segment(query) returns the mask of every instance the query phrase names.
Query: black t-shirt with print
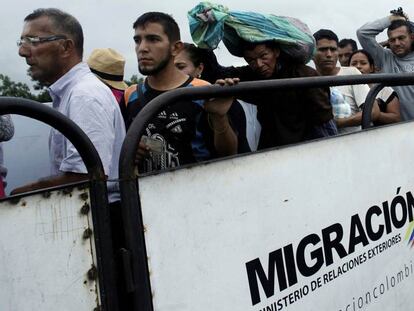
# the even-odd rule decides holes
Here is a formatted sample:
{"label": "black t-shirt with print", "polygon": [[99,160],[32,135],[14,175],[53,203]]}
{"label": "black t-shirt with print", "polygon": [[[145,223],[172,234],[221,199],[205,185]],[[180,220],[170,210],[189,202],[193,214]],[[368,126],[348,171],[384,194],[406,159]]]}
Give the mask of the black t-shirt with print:
{"label": "black t-shirt with print", "polygon": [[[209,142],[213,140],[213,134],[203,120],[206,120],[203,106],[204,100],[180,100],[161,109],[155,117],[150,120],[143,134],[151,139],[156,140],[162,143],[162,152],[151,152],[151,156],[140,162],[139,167],[140,173],[149,172],[156,170],[161,170],[209,159],[214,155],[214,150]],[[130,96],[126,111],[126,123],[128,129],[135,117],[150,101],[165,92],[152,89],[145,80],[146,83],[137,85],[137,90]],[[190,78],[179,87],[190,87],[199,85],[201,80]]]}

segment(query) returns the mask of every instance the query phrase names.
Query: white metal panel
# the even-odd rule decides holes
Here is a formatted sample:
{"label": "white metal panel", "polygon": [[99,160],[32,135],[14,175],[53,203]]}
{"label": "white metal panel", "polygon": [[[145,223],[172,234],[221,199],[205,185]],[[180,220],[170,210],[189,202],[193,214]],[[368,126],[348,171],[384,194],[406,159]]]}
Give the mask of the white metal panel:
{"label": "white metal panel", "polygon": [[[344,235],[342,242],[348,250],[351,216],[357,213],[363,223],[369,207],[388,201],[390,206],[398,191],[406,198],[406,193],[414,190],[414,122],[313,142],[163,174],[141,178],[139,183],[154,305],[154,310],[267,310],[359,310],[360,297],[365,297],[361,309],[368,310],[411,310],[411,298],[414,287],[414,250],[407,243],[413,228],[407,223],[367,245],[357,244],[354,252],[341,259],[334,250],[333,264],[325,264],[313,275],[306,277],[297,272],[297,283],[280,292],[276,279],[274,293],[267,298],[259,282],[261,303],[253,304],[246,269],[246,263],[258,258],[268,277],[268,254],[292,243],[295,251],[302,238],[314,233],[321,238],[321,230],[337,223],[343,227]],[[335,278],[331,272],[359,256],[368,256],[371,249],[395,236],[401,239],[385,250]],[[322,241],[306,247],[306,262],[310,265],[316,262],[309,253],[320,248]],[[399,271],[408,272],[402,281],[392,287],[390,283]],[[376,231],[381,222],[381,218],[373,217],[372,224]],[[311,286],[316,284],[319,277],[322,285],[312,290]],[[404,215],[396,209],[396,218]],[[306,285],[310,291],[305,296]]]}
{"label": "white metal panel", "polygon": [[70,191],[57,191],[49,192],[50,196],[39,194],[22,198],[16,205],[8,201],[0,202],[0,310],[16,311],[33,310],[93,310],[97,305],[98,298],[96,282],[88,279],[87,273],[94,262],[93,238],[84,239],[83,234],[86,228],[92,228],[91,214],[85,215],[79,212],[86,201],[89,205],[88,196],[81,198],[80,194],[87,194],[89,190],[80,190],[74,189]]}

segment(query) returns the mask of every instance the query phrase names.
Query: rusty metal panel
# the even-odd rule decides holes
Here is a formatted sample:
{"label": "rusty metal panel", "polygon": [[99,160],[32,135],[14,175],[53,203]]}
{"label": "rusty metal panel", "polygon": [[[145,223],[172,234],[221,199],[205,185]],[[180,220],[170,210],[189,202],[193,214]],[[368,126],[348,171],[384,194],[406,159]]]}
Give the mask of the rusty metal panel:
{"label": "rusty metal panel", "polygon": [[8,200],[0,203],[0,310],[93,310],[98,305],[99,297],[96,279],[92,220],[89,205],[89,189],[68,188],[60,190],[46,192],[20,198],[19,202]]}
{"label": "rusty metal panel", "polygon": [[235,310],[256,311],[295,310],[411,310],[414,281],[414,174],[414,122],[392,126],[298,145],[156,175],[139,179],[141,205],[153,297],[154,310],[183,311]]}

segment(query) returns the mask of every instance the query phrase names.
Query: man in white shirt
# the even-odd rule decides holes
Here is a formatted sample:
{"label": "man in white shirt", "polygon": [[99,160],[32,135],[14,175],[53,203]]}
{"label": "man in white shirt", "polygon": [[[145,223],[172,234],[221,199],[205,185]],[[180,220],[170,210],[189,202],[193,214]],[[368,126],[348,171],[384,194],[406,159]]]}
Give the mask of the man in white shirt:
{"label": "man in white shirt", "polygon": [[[119,107],[111,91],[93,75],[86,63],[82,63],[83,45],[83,34],[81,26],[74,17],[57,9],[38,9],[26,17],[21,37],[18,43],[20,56],[25,58],[29,68],[29,73],[33,79],[49,87],[49,91],[53,101],[53,107],[75,122],[86,134],[91,140],[97,150],[102,161],[106,176],[111,180],[118,178],[118,164],[121,145],[125,136],[125,127]],[[57,131],[52,129],[49,143],[52,175],[25,186],[15,189],[12,194],[20,193],[69,183],[87,179],[86,168],[78,152],[70,142]],[[119,199],[116,183],[108,183],[109,201],[113,202]]]}
{"label": "man in white shirt", "polygon": [[[317,51],[313,59],[317,70],[322,76],[351,75],[356,75],[361,74],[356,68],[350,67],[337,67],[338,57],[338,38],[335,33],[330,30],[322,29],[314,33]],[[370,89],[368,85],[364,84],[354,85],[335,86],[334,88],[340,92],[345,100],[345,102],[349,104],[351,109],[351,115],[346,117],[339,118],[338,116],[335,116],[337,126],[340,133],[357,131],[362,127],[360,127],[362,120],[362,106],[364,103]],[[374,121],[378,118],[379,112],[378,106],[375,102],[373,109],[372,118]],[[334,112],[335,110],[334,103],[332,103]]]}

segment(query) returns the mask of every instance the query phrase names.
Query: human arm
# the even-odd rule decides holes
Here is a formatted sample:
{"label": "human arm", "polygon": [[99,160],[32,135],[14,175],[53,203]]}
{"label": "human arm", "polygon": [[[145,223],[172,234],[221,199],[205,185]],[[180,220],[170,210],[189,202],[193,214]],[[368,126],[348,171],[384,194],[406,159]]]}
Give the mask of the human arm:
{"label": "human arm", "polygon": [[[339,118],[335,120],[338,128],[341,128],[355,126],[360,126],[362,123],[362,111],[360,111],[355,114],[349,117],[343,118]],[[372,121],[378,121],[380,113],[380,111],[377,100],[376,99],[373,105],[371,116]]]}
{"label": "human arm", "polygon": [[32,183],[16,188],[11,191],[11,195],[14,195],[31,191],[58,186],[62,185],[76,182],[85,180],[89,179],[87,174],[80,174],[68,172],[63,173],[58,175],[50,176],[40,179]]}
{"label": "human arm", "polygon": [[[232,127],[229,121],[229,118],[227,113],[233,102],[233,97],[219,97],[221,98],[216,98],[205,103],[204,108],[208,114],[207,117],[210,128],[214,131],[214,146],[216,151],[219,156],[224,156],[236,154],[238,147],[238,141],[237,136]],[[215,85],[230,86],[238,83],[240,79],[233,79],[217,80]]]}
{"label": "human arm", "polygon": [[[332,106],[330,100],[330,92],[329,88],[325,87],[326,88],[321,87],[319,88],[313,88],[297,89],[297,98],[304,103],[304,107],[306,114],[313,126],[322,126],[326,123],[333,119],[333,113]],[[299,65],[287,76],[292,77],[316,77],[320,76],[317,71],[310,67],[305,65]]]}
{"label": "human arm", "polygon": [[381,124],[387,124],[399,122],[401,121],[400,108],[399,98],[397,96],[393,96],[391,100],[387,103],[385,112],[380,112],[377,122]]}
{"label": "human arm", "polygon": [[11,139],[13,137],[14,133],[14,126],[10,115],[3,115],[1,116],[0,117],[0,141],[7,141]]}
{"label": "human arm", "polygon": [[389,27],[391,23],[390,17],[385,17],[372,22],[370,22],[365,24],[357,30],[357,36],[361,46],[371,54],[377,66],[382,67],[383,62],[386,52],[384,48],[381,44],[377,42],[376,37],[379,34]]}
{"label": "human arm", "polygon": [[[90,140],[95,148],[101,160],[105,175],[109,176],[115,142],[115,138],[117,137],[120,130],[115,127],[116,122],[116,118],[115,114],[119,112],[115,99],[109,90],[104,89],[109,93],[103,93],[96,92],[94,97],[84,93],[77,94],[76,96],[72,96],[67,114],[68,118],[78,125]],[[65,139],[63,156],[58,167],[54,170],[58,175],[62,172],[69,172],[83,174],[87,173],[86,167],[78,151],[75,147],[69,140]],[[53,149],[53,134],[50,147]],[[126,131],[122,124],[122,132]]]}
{"label": "human arm", "polygon": [[379,116],[378,120],[377,118],[378,123],[385,124],[395,123],[401,121],[400,108],[399,100],[398,98],[394,98],[390,103],[388,103],[386,112],[380,112]]}

